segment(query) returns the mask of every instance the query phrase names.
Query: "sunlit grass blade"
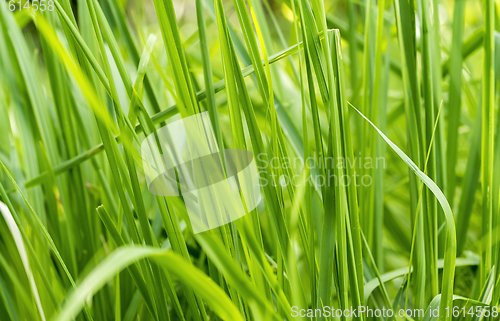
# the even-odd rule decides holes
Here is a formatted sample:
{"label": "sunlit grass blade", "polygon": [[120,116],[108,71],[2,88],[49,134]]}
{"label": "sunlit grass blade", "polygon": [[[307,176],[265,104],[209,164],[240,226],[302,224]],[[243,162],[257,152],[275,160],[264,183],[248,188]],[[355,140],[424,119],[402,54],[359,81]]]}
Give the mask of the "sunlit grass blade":
{"label": "sunlit grass blade", "polygon": [[494,2],[490,0],[485,2],[485,30],[484,43],[483,66],[482,103],[482,124],[481,147],[481,166],[482,210],[482,240],[481,244],[482,254],[481,277],[481,283],[485,283],[487,275],[493,266],[492,257],[492,234],[493,228],[492,224],[493,204],[492,186],[493,180],[494,131],[494,97],[495,93],[494,84],[494,73],[493,69],[494,63],[494,35],[495,15]]}
{"label": "sunlit grass blade", "polygon": [[379,134],[418,177],[432,192],[439,202],[443,210],[446,217],[446,236],[447,234],[444,259],[444,276],[442,282],[442,294],[444,298],[441,302],[440,307],[441,316],[445,320],[451,318],[444,313],[446,307],[452,306],[453,298],[453,292],[454,276],[456,260],[456,236],[455,223],[451,208],[443,193],[435,183],[424,173],[418,168],[412,160],[391,141],[363,115],[353,106],[351,105]]}

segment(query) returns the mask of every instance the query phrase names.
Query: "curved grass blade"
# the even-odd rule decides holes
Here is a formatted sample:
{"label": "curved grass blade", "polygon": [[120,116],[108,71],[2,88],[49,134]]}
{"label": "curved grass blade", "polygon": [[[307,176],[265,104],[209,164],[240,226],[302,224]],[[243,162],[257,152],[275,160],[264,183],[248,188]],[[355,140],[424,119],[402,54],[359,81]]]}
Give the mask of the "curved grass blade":
{"label": "curved grass blade", "polygon": [[29,281],[34,299],[41,319],[44,321],[46,320],[37,287],[30,265],[27,252],[24,243],[23,238],[19,229],[13,217],[8,208],[4,203],[0,202],[0,212],[8,226],[13,237],[27,276]]}
{"label": "curved grass blade", "polygon": [[379,134],[386,142],[398,155],[418,177],[432,192],[438,200],[445,214],[447,227],[446,234],[447,235],[444,259],[444,269],[442,283],[442,294],[444,298],[441,302],[440,307],[441,316],[443,320],[448,320],[450,316],[445,316],[445,308],[452,306],[454,277],[456,260],[456,234],[454,217],[450,206],[446,198],[443,193],[435,183],[423,172],[415,164],[406,154],[389,139],[368,119],[358,110],[354,106],[350,104],[351,107],[361,115]]}
{"label": "curved grass blade", "polygon": [[92,270],[88,276],[82,281],[68,298],[58,315],[56,316],[55,321],[69,321],[76,317],[83,306],[87,298],[95,293],[103,286],[114,278],[117,273],[132,264],[143,259],[148,258],[163,268],[177,277],[194,291],[199,296],[224,320],[228,320],[243,321],[243,317],[222,289],[203,273],[185,260],[177,254],[163,250],[149,247],[128,246],[117,249],[107,258]]}
{"label": "curved grass blade", "polygon": [[[402,277],[408,274],[408,272],[412,273],[413,269],[413,265],[412,267],[405,267],[385,273],[380,276],[380,280],[384,283],[391,281],[397,278]],[[480,258],[475,256],[464,258],[457,258],[456,263],[456,267],[474,266],[478,266],[480,263]],[[367,300],[374,290],[380,286],[380,281],[376,278],[371,280],[364,285],[365,295],[365,300]],[[443,269],[444,265],[444,259],[439,259],[437,265],[439,269]]]}

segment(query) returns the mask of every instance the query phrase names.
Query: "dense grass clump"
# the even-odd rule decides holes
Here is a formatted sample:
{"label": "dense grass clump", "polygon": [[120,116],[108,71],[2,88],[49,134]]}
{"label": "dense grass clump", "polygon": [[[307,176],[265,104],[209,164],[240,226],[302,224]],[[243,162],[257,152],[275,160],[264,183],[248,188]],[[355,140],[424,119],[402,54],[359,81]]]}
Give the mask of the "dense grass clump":
{"label": "dense grass clump", "polygon": [[[5,1],[0,6],[0,320],[114,320],[118,321],[147,320],[406,320],[401,311],[407,311],[407,320],[498,320],[500,293],[500,242],[500,148],[497,93],[500,70],[499,5],[492,0],[475,1],[455,0],[191,0],[95,0]],[[205,112],[209,114],[216,150],[233,149],[252,151],[258,172],[262,199],[256,209],[247,209],[248,195],[240,191],[246,216],[198,234],[183,192],[176,196],[155,195],[149,191],[140,147],[145,138],[171,122]],[[360,307],[393,313],[344,313]]]}

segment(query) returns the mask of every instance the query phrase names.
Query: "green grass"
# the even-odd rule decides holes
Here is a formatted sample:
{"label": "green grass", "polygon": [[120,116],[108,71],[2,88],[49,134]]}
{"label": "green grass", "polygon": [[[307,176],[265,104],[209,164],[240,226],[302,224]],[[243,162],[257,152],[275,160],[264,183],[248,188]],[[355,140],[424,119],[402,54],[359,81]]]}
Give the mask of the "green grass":
{"label": "green grass", "polygon": [[[361,314],[351,317],[297,317],[303,320],[405,320],[396,314],[401,309],[439,309],[441,316],[411,317],[406,320],[499,320],[493,315],[482,318],[462,313],[500,305],[500,276],[496,270],[500,260],[500,154],[498,92],[500,75],[498,5],[495,1],[403,0],[330,1],[318,0],[153,0],[143,1],[53,0],[50,11],[29,11],[25,8],[14,12],[0,4],[0,320],[124,320],[295,320],[293,309],[322,309],[326,306],[344,310],[360,306],[397,311],[395,316],[385,318]],[[260,188],[263,199],[259,206],[234,222],[194,235],[183,196],[158,197],[148,191],[139,147],[144,139],[173,120],[208,111],[218,148],[247,149],[254,154],[260,177],[269,183]],[[310,177],[336,178],[331,185]],[[321,166],[311,167],[296,160],[312,160]],[[455,307],[461,316],[445,315]],[[332,162],[344,159],[345,166]]]}

